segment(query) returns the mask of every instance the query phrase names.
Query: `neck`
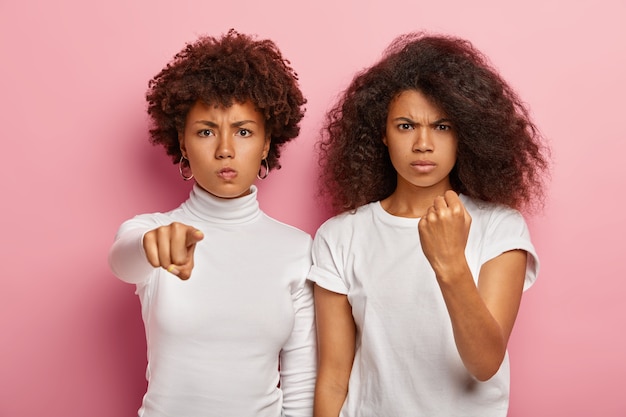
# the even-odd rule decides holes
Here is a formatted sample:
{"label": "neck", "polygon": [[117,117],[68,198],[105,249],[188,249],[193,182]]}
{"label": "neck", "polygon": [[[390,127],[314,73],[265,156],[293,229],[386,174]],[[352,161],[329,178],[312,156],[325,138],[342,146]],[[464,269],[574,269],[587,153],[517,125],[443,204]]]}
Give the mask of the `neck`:
{"label": "neck", "polygon": [[407,184],[399,182],[393,193],[388,197],[381,201],[381,205],[383,209],[394,216],[412,218],[421,218],[433,204],[436,197],[442,195],[448,190],[452,188],[449,181],[443,181],[431,187],[418,187],[411,184]]}
{"label": "neck", "polygon": [[209,193],[196,184],[195,184],[188,200],[183,205],[183,209],[200,220],[211,222],[217,222],[223,224],[240,224],[256,220],[262,213],[260,210],[258,202],[256,198],[257,190],[255,186],[250,187],[250,192],[246,195],[231,199],[221,198]]}

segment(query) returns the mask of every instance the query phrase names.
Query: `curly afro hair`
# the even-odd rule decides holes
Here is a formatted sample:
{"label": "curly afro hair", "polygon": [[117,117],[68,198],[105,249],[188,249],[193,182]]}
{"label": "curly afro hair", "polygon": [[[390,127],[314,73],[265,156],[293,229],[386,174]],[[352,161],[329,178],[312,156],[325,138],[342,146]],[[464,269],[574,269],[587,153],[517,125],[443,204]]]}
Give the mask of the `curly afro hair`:
{"label": "curly afro hair", "polygon": [[182,156],[177,135],[183,131],[187,113],[197,101],[228,107],[234,103],[252,102],[265,118],[265,127],[272,138],[267,161],[270,168],[280,169],[279,161],[281,146],[298,136],[300,129],[299,124],[304,115],[304,105],[306,101],[298,85],[298,77],[272,40],[258,40],[232,29],[220,38],[202,36],[197,41],[188,44],[150,81],[147,94],[148,112],[152,122],[150,132],[152,144],[163,145],[175,164]]}
{"label": "curly afro hair", "polygon": [[322,194],[328,195],[335,211],[353,210],[365,204],[384,199],[394,192],[397,182],[397,174],[391,162],[388,151],[382,141],[390,102],[400,93],[407,90],[417,90],[442,109],[454,125],[458,140],[457,161],[449,177],[454,191],[485,201],[504,205],[518,209],[533,209],[543,204],[545,174],[548,170],[547,149],[523,102],[491,66],[485,56],[468,41],[450,36],[428,35],[420,32],[403,35],[395,39],[386,50],[378,63],[358,73],[327,114],[318,146],[322,170],[320,185]]}

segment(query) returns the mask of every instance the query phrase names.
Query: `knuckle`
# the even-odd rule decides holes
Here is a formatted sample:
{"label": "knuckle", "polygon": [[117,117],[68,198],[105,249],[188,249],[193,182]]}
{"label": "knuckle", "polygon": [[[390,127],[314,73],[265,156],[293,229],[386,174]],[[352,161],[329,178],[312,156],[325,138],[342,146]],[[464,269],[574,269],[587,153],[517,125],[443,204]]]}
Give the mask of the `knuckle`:
{"label": "knuckle", "polygon": [[166,226],[161,226],[154,230],[157,240],[161,240],[168,237],[169,235],[169,228]]}
{"label": "knuckle", "polygon": [[174,222],[170,224],[170,227],[173,231],[178,232],[185,232],[188,226],[178,222]]}

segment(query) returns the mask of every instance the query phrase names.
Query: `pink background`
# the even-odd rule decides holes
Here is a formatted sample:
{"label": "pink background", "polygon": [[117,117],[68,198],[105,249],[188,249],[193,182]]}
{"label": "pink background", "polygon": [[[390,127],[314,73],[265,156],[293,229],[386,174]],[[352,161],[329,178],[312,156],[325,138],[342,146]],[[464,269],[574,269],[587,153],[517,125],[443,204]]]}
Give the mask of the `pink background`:
{"label": "pink background", "polygon": [[529,222],[543,264],[538,282],[525,296],[510,346],[512,365],[511,417],[576,416],[625,417],[626,333],[624,236],[626,232],[624,142],[626,51],[626,2],[622,0],[583,0],[577,1],[529,0],[513,6],[500,1],[445,0],[426,2],[411,0],[345,1],[323,0],[304,2],[289,0],[239,1],[39,1],[0,1],[0,115],[4,160],[0,167],[2,180],[0,326],[0,416],[134,416],[144,390],[145,344],[138,300],[132,287],[111,276],[105,258],[119,223],[137,213],[173,209],[187,196],[188,188],[161,150],[148,144],[144,96],[148,80],[187,42],[204,33],[219,35],[230,28],[274,39],[298,72],[309,103],[301,137],[284,151],[283,168],[259,185],[261,204],[267,213],[312,233],[328,215],[317,205],[315,194],[316,165],[313,147],[324,110],[356,71],[372,63],[392,38],[409,30],[423,29],[466,36],[484,51],[529,104],[537,123],[550,140],[555,160],[549,203],[544,213]]}

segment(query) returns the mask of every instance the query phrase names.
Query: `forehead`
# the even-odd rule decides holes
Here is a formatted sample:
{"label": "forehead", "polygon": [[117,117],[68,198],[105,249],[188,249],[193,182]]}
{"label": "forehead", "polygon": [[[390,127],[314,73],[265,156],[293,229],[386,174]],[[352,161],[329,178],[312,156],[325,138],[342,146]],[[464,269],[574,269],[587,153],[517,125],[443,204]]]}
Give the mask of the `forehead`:
{"label": "forehead", "polygon": [[427,115],[431,117],[435,117],[440,118],[445,116],[445,112],[425,95],[421,92],[417,90],[404,90],[395,96],[391,101],[389,105],[389,115],[394,116]]}
{"label": "forehead", "polygon": [[217,120],[237,121],[248,120],[260,123],[264,121],[263,115],[251,101],[239,102],[235,102],[228,106],[220,104],[210,104],[199,100],[191,106],[186,118],[188,122],[198,119]]}

